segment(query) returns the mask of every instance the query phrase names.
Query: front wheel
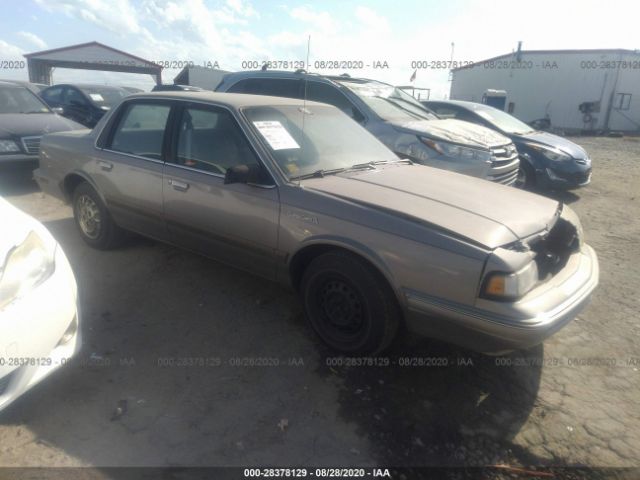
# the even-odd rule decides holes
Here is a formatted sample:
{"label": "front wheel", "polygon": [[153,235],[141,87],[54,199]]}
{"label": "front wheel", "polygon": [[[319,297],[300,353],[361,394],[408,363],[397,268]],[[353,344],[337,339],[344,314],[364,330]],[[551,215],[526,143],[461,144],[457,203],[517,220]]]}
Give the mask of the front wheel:
{"label": "front wheel", "polygon": [[401,312],[395,296],[383,276],[364,260],[350,253],[336,250],[321,255],[312,260],[303,275],[301,290],[306,315],[313,329],[328,346],[341,352],[363,354],[375,354],[385,349],[395,337],[401,318]]}
{"label": "front wheel", "polygon": [[89,245],[95,248],[104,250],[114,248],[120,244],[124,236],[124,231],[114,223],[106,207],[95,190],[87,183],[85,182],[78,185],[75,189],[73,195],[73,209],[75,221],[82,238]]}
{"label": "front wheel", "polygon": [[530,190],[534,188],[536,184],[535,171],[531,165],[525,161],[521,159],[518,175],[516,182],[516,187],[523,189]]}

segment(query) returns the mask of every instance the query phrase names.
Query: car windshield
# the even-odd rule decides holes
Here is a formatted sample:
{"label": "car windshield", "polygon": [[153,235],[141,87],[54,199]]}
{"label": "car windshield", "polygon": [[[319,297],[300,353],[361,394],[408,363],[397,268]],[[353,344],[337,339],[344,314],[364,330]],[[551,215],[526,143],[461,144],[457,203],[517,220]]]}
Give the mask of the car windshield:
{"label": "car windshield", "polygon": [[80,89],[88,96],[90,100],[98,106],[112,107],[119,103],[123,98],[129,95],[129,92],[123,89],[115,88],[83,87]]}
{"label": "car windshield", "polygon": [[362,127],[335,107],[329,106],[284,106],[250,107],[242,110],[245,116],[270,150],[283,172],[291,179],[311,174],[333,173],[364,164],[394,161],[399,160],[388,148]]}
{"label": "car windshield", "polygon": [[485,120],[501,130],[508,133],[517,134],[522,134],[534,131],[530,126],[511,115],[495,108],[479,104],[470,107],[474,112]]}
{"label": "car windshield", "polygon": [[438,118],[435,114],[426,108],[412,96],[393,86],[378,82],[362,82],[346,81],[340,80],[339,83],[347,87],[363,101],[379,116],[384,120],[393,121],[433,120]]}
{"label": "car windshield", "polygon": [[35,94],[25,87],[15,86],[6,87],[0,86],[0,114],[17,114],[46,113],[51,113],[51,111]]}

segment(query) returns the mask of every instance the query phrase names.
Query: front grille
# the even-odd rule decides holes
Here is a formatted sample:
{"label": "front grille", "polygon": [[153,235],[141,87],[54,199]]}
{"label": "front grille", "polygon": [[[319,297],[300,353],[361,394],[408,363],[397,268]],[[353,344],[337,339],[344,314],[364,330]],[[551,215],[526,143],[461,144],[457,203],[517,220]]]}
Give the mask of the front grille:
{"label": "front grille", "polygon": [[42,136],[31,136],[29,137],[22,137],[22,143],[25,150],[28,154],[37,155],[39,152],[41,140]]}
{"label": "front grille", "polygon": [[12,373],[9,374],[2,378],[0,378],[0,396],[4,394],[8,387],[12,377]]}
{"label": "front grille", "polygon": [[488,179],[495,182],[507,185],[513,184],[517,180],[519,165],[520,161],[518,157],[518,153],[513,143],[491,148],[491,168],[488,175]]}
{"label": "front grille", "polygon": [[580,246],[580,241],[576,227],[565,219],[560,218],[546,236],[540,238],[530,245],[531,250],[536,253],[535,259],[538,269],[540,280],[544,280],[549,276],[553,276],[565,266],[571,254],[579,250]]}

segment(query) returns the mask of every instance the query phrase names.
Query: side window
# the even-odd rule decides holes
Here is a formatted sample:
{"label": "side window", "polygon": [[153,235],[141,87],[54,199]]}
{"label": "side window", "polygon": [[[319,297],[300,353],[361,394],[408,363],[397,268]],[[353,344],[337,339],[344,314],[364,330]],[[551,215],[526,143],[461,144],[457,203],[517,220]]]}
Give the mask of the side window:
{"label": "side window", "polygon": [[250,78],[238,82],[231,87],[227,92],[236,93],[242,93],[292,98],[302,99],[301,86],[300,80],[290,79],[258,78]]}
{"label": "side window", "polygon": [[168,105],[146,103],[131,103],[126,106],[113,135],[109,148],[112,150],[160,160],[162,159],[162,148],[165,129],[170,110]]}
{"label": "side window", "polygon": [[54,103],[58,103],[61,101],[62,87],[53,87],[45,90],[42,94],[43,99],[48,103],[50,102]]}
{"label": "side window", "polygon": [[67,105],[86,106],[87,102],[80,92],[74,88],[67,88],[66,90],[64,103]]}
{"label": "side window", "polygon": [[215,108],[206,109],[190,108],[184,108],[179,124],[178,131],[176,163],[182,165],[213,173],[224,175],[229,167],[240,165],[258,165],[259,163],[244,134],[232,116],[227,110]]}
{"label": "side window", "polygon": [[314,81],[309,81],[306,88],[307,90],[307,99],[332,105],[336,107],[358,122],[364,121],[364,117],[350,101],[337,88],[330,85]]}

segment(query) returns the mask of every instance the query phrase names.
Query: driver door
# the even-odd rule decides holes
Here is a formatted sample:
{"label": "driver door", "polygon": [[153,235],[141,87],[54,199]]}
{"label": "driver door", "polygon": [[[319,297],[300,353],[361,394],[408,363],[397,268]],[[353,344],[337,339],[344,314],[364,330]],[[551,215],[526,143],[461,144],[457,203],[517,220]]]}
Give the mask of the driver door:
{"label": "driver door", "polygon": [[275,278],[275,260],[279,215],[279,195],[275,184],[267,174],[258,184],[224,183],[226,169],[238,165],[262,165],[239,125],[229,110],[221,107],[186,104],[176,112],[170,155],[163,172],[163,192],[164,214],[171,239],[176,244],[206,255],[215,259],[269,278]]}

